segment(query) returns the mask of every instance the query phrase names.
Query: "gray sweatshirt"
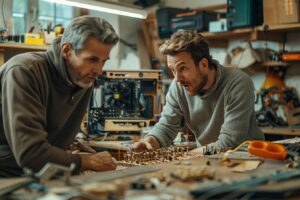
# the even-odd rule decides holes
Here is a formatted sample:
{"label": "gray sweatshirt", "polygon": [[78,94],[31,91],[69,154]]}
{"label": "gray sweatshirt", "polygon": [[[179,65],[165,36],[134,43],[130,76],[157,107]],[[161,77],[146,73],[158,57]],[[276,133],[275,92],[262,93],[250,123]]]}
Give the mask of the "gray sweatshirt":
{"label": "gray sweatshirt", "polygon": [[21,174],[23,167],[28,167],[36,171],[40,169],[48,162],[51,162],[68,166],[72,163],[76,163],[79,171],[81,162],[79,155],[74,155],[65,151],[79,130],[82,119],[86,110],[92,89],[83,89],[73,84],[70,78],[67,64],[61,56],[60,47],[60,39],[56,39],[52,46],[45,52],[27,53],[18,55],[12,58],[0,68],[1,92],[0,100],[1,106],[0,139],[0,176],[17,176]]}
{"label": "gray sweatshirt", "polygon": [[178,132],[182,130],[185,123],[195,136],[198,146],[209,145],[220,148],[225,147],[236,147],[245,140],[264,139],[264,135],[258,127],[256,121],[254,111],[254,88],[253,83],[249,76],[237,69],[229,68],[225,68],[214,61],[217,65],[217,78],[215,84],[208,92],[203,95],[189,96],[181,85],[174,80],[171,84],[166,97],[166,104],[163,109],[160,120],[148,134],[156,137],[162,146],[167,146],[171,145]]}

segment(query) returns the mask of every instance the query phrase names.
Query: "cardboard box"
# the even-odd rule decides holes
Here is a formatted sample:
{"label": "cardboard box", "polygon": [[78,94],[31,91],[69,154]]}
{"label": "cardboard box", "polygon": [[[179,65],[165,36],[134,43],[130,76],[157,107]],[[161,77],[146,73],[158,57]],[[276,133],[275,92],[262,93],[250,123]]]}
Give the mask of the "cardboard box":
{"label": "cardboard box", "polygon": [[299,0],[263,0],[264,25],[265,24],[269,25],[272,24],[281,24],[292,23],[296,23],[300,22],[300,13]]}

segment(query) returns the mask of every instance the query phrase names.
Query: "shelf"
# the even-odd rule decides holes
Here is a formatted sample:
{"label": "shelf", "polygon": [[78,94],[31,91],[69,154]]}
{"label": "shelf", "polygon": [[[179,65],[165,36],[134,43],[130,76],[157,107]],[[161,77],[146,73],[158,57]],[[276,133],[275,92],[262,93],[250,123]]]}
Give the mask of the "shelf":
{"label": "shelf", "polygon": [[285,67],[290,66],[290,64],[286,62],[279,62],[269,61],[265,61],[267,62],[258,63],[262,66],[267,67]]}
{"label": "shelf", "polygon": [[6,43],[0,43],[0,49],[14,49],[31,50],[43,50],[41,51],[47,50],[47,45],[31,45],[22,43],[8,42]]}
{"label": "shelf", "polygon": [[6,43],[0,43],[0,65],[1,65],[15,55],[21,53],[32,51],[46,51],[48,47],[47,45],[31,45],[22,43],[12,42],[8,42]]}
{"label": "shelf", "polygon": [[252,40],[250,41],[257,40],[264,40],[273,41],[284,42],[286,37],[285,38],[285,33],[293,31],[300,30],[300,23],[295,23],[297,24],[288,24],[266,25],[262,25],[262,26],[246,28],[234,29],[230,31],[226,32],[210,33],[212,32],[202,32],[201,34],[208,39],[210,43],[212,42],[211,46],[214,46],[214,44],[223,44],[227,42],[231,39],[239,39]]}
{"label": "shelf", "polygon": [[267,127],[265,128],[261,127],[261,131],[262,130],[264,134],[279,135],[283,135],[296,136],[300,136],[300,128],[296,128],[282,127],[278,128],[280,127],[272,128],[274,127]]}

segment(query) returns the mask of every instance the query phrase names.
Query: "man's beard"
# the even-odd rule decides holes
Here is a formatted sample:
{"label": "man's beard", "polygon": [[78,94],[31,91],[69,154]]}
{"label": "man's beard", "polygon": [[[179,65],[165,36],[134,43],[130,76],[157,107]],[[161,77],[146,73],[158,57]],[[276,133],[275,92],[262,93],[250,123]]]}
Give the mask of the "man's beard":
{"label": "man's beard", "polygon": [[78,86],[82,88],[87,89],[93,86],[93,82],[88,83],[84,83],[80,81],[74,80],[74,83]]}
{"label": "man's beard", "polygon": [[201,77],[201,82],[200,82],[198,87],[197,90],[198,94],[203,95],[205,94],[206,90],[204,88],[206,85],[208,81],[208,75],[204,74],[205,75],[200,75]]}
{"label": "man's beard", "polygon": [[82,88],[87,89],[93,86],[93,82],[95,81],[93,81],[86,83],[80,80],[85,80],[84,79],[85,77],[90,76],[96,77],[96,74],[89,74],[81,77],[81,79],[80,78],[76,78],[75,74],[70,70],[70,73],[72,81],[74,84]]}

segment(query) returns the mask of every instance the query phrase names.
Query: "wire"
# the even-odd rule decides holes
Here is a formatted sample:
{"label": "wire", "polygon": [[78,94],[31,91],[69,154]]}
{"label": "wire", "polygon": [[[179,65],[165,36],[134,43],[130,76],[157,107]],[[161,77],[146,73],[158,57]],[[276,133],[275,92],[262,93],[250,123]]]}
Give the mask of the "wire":
{"label": "wire", "polygon": [[235,149],[226,151],[223,155],[221,159],[221,160],[225,161],[223,160],[228,160],[228,155],[231,153],[233,153],[240,149],[240,148],[246,144],[248,144],[252,141],[247,140],[249,141],[245,141],[242,143],[237,147]]}
{"label": "wire", "polygon": [[2,19],[6,30],[7,30],[7,26],[5,21],[4,10],[4,0],[2,0]]}
{"label": "wire", "polygon": [[201,147],[201,145],[199,141],[198,142],[198,138],[197,134],[195,134],[194,130],[189,126],[187,122],[185,122],[186,127],[194,134],[197,147]]}
{"label": "wire", "polygon": [[135,51],[137,51],[137,45],[136,44],[132,44],[128,42],[121,38],[119,39],[120,43],[124,44],[124,45],[129,47],[130,48]]}
{"label": "wire", "polygon": [[101,141],[105,141],[107,139],[108,133],[109,132],[105,132],[103,138],[102,137]]}

